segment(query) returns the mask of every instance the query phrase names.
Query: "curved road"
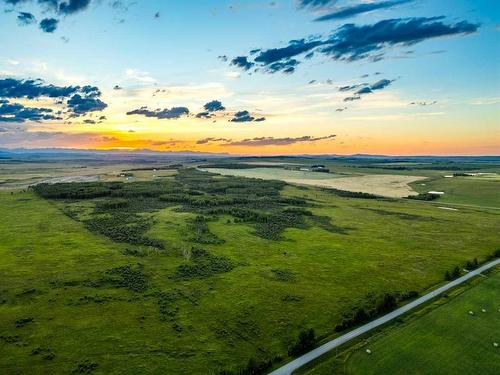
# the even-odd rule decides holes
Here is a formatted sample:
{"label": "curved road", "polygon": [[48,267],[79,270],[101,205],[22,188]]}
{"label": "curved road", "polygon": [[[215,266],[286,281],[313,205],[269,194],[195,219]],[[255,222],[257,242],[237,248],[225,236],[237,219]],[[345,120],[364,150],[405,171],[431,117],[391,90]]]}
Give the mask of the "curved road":
{"label": "curved road", "polygon": [[434,298],[440,294],[462,283],[499,264],[500,264],[500,258],[482,266],[448,283],[397,309],[392,312],[385,315],[356,329],[334,339],[307,353],[301,356],[270,373],[269,375],[290,375],[294,371],[331,350],[353,339],[402,315],[416,307]]}

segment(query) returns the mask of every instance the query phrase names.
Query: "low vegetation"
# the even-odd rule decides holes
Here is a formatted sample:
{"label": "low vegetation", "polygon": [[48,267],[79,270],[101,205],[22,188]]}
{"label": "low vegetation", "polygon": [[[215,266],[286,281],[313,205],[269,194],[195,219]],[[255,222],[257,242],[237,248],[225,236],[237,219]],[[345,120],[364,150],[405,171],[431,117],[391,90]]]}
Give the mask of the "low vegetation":
{"label": "low vegetation", "polygon": [[[243,374],[267,373],[283,359],[317,345],[320,339],[332,334],[334,325],[353,326],[364,320],[363,315],[374,317],[440,282],[445,271],[477,259],[481,264],[499,244],[495,230],[500,222],[494,210],[460,209],[459,213],[442,210],[426,203],[403,200],[341,196],[333,192],[311,187],[290,186],[280,181],[268,181],[210,174],[193,169],[182,168],[166,177],[143,182],[146,173],[134,172],[136,178],[127,182],[97,182],[39,185],[25,192],[0,193],[0,239],[0,351],[0,368],[20,372],[20,364],[31,367],[35,373],[54,372],[138,373],[151,372],[186,374],[198,373]],[[117,171],[127,167],[109,169],[114,179]]]}

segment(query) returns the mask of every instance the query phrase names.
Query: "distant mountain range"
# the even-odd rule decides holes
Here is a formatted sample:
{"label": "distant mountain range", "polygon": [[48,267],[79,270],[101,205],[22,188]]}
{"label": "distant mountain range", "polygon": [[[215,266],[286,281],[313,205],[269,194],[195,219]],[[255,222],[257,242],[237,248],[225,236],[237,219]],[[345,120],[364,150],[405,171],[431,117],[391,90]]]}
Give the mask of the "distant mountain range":
{"label": "distant mountain range", "polygon": [[362,154],[345,155],[329,154],[316,155],[304,154],[300,155],[246,156],[224,153],[199,152],[186,150],[182,151],[157,151],[148,149],[126,150],[108,150],[86,149],[60,148],[37,148],[33,149],[25,148],[18,148],[12,149],[0,148],[0,159],[32,161],[42,160],[68,160],[77,158],[81,160],[108,161],[131,161],[135,162],[142,161],[188,160],[198,160],[220,158],[233,158],[242,160],[251,159],[261,159],[259,160],[282,158],[294,159],[298,158],[356,160],[368,159],[375,160],[389,160],[393,162],[423,162],[440,161],[461,162],[465,161],[488,162],[500,162],[500,156],[435,156],[431,155],[411,156],[397,156]]}

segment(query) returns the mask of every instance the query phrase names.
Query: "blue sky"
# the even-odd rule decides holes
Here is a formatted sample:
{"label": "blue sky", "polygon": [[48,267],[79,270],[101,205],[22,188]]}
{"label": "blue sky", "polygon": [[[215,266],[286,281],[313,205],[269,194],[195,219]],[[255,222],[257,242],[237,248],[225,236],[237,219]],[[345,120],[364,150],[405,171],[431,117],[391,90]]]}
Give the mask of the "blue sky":
{"label": "blue sky", "polygon": [[[168,150],[188,149],[245,153],[360,152],[391,153],[498,153],[500,141],[499,119],[500,85],[500,4],[496,1],[445,0],[441,1],[419,0],[409,1],[344,19],[316,22],[316,18],[344,9],[383,1],[326,0],[323,7],[300,6],[299,0],[255,1],[82,1],[89,4],[68,15],[32,0],[0,0],[0,44],[0,79],[13,78],[20,80],[39,78],[52,85],[93,85],[100,89],[106,109],[41,121],[22,121],[14,131],[12,122],[0,120],[0,147],[144,147]],[[398,44],[384,47],[382,60],[373,61],[374,54],[351,62],[341,61],[316,51],[310,61],[300,54],[293,74],[263,72],[269,64],[255,72],[243,70],[229,64],[236,56],[249,56],[252,49],[266,50],[286,47],[290,41],[315,36],[323,41],[346,24],[373,25],[379,21],[444,16],[437,21],[451,28],[463,22],[478,28],[474,32],[425,37],[410,45]],[[351,102],[344,102],[346,94],[338,91],[341,86],[360,84],[372,85],[382,79],[391,81],[389,85]],[[150,110],[188,107],[192,116],[170,119],[125,114],[142,106]],[[4,96],[4,100],[30,107],[42,106],[64,112],[54,100],[41,97],[31,100]],[[232,147],[231,142],[264,137],[290,140],[285,150],[278,140],[275,145]],[[226,110],[217,112],[209,119],[196,118],[204,103],[220,99]],[[57,29],[52,32],[42,32],[38,23],[45,18],[58,19]],[[261,122],[234,122],[234,113],[247,109],[250,118],[266,118]],[[36,21],[28,25],[19,25],[18,12],[31,13]],[[302,141],[303,137],[321,138],[333,134],[338,137],[315,141]],[[196,142],[208,138],[225,140],[203,143]],[[218,56],[228,56],[226,62]]]}

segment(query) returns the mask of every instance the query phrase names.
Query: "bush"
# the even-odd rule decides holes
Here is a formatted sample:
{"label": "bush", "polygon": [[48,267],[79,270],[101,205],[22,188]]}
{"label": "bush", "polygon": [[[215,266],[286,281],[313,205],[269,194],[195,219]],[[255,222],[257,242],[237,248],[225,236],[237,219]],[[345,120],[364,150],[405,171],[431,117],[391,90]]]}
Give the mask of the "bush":
{"label": "bush", "polygon": [[234,263],[229,258],[222,256],[215,256],[202,249],[198,249],[194,248],[191,254],[192,263],[190,264],[179,265],[174,276],[175,279],[181,279],[185,280],[199,278],[206,278],[217,274],[229,272],[235,267]]}
{"label": "bush", "polygon": [[465,267],[467,270],[471,270],[476,269],[479,265],[477,258],[475,258],[471,261],[468,261],[465,266]]}
{"label": "bush", "polygon": [[142,292],[146,290],[148,286],[148,277],[143,273],[142,269],[142,265],[138,264],[136,266],[128,265],[123,266],[114,268],[110,270],[106,271],[106,276],[100,282],[112,284],[116,287],[125,288],[137,292]]}
{"label": "bush", "polygon": [[72,373],[90,373],[94,372],[97,368],[98,364],[87,359],[80,361],[72,371]]}
{"label": "bush", "polygon": [[204,216],[198,215],[192,223],[191,228],[193,234],[192,241],[197,243],[206,244],[221,244],[225,242],[214,234],[210,231],[206,220]]}
{"label": "bush", "polygon": [[430,201],[438,199],[440,196],[436,194],[423,193],[419,193],[421,194],[408,196],[405,198],[409,199],[426,201]]}
{"label": "bush", "polygon": [[457,265],[452,271],[446,271],[445,275],[445,279],[448,281],[451,281],[459,277],[460,277],[461,273],[460,269]]}
{"label": "bush", "polygon": [[312,349],[316,342],[316,338],[315,333],[313,329],[309,329],[303,331],[299,334],[297,342],[295,343],[289,348],[288,353],[291,356],[297,356],[302,354]]}
{"label": "bush", "polygon": [[28,324],[33,322],[35,320],[31,317],[27,317],[29,318],[21,318],[16,320],[15,323],[16,328],[20,328],[23,327]]}

